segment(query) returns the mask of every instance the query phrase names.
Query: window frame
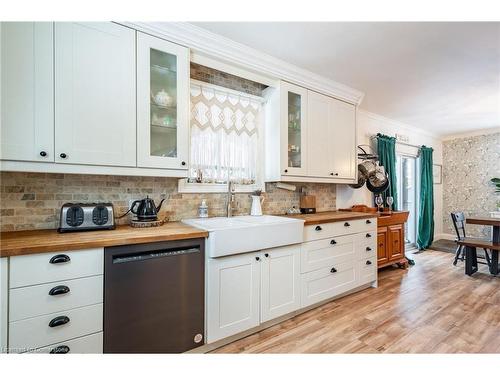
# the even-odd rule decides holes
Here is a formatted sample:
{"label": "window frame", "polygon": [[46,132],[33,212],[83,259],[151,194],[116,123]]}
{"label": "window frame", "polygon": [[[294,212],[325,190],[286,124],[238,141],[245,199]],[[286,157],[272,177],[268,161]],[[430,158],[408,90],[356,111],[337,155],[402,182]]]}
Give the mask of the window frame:
{"label": "window frame", "polygon": [[[258,139],[256,183],[248,185],[238,184],[234,184],[234,193],[250,193],[258,190],[265,191],[264,171],[265,167],[265,134],[266,118],[265,114],[267,109],[268,102],[265,97],[260,98],[262,101],[262,120],[259,124],[258,135]],[[178,193],[191,193],[195,194],[200,193],[224,193],[228,191],[228,183],[203,183],[189,182],[189,178],[178,179]],[[218,85],[204,82],[190,78],[190,84],[202,85],[224,91],[238,93],[238,91]],[[190,150],[191,146],[191,120],[189,123],[189,155],[191,154]],[[250,97],[256,97],[253,95],[242,92],[242,95]],[[191,110],[191,99],[190,101],[190,112]]]}

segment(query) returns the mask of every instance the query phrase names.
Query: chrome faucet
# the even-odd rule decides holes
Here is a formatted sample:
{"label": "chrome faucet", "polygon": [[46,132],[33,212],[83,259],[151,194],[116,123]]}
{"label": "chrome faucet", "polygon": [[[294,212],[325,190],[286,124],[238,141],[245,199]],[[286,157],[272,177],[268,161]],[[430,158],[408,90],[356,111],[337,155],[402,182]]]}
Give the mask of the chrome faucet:
{"label": "chrome faucet", "polygon": [[227,217],[232,217],[234,208],[233,205],[235,198],[234,187],[234,183],[231,181],[229,181],[228,184],[227,203]]}

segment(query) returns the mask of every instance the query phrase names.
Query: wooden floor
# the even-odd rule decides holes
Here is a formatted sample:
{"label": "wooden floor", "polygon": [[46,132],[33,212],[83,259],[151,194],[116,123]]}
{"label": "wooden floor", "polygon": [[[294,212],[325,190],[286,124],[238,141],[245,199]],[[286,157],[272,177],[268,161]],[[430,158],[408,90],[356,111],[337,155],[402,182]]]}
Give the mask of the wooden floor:
{"label": "wooden floor", "polygon": [[393,268],[379,271],[379,288],[365,290],[329,303],[279,324],[218,349],[215,353],[479,353],[500,353],[500,277],[493,277],[483,268],[471,277],[464,275],[462,262],[456,267],[452,266],[453,254],[429,250],[412,256],[417,263],[406,271]]}

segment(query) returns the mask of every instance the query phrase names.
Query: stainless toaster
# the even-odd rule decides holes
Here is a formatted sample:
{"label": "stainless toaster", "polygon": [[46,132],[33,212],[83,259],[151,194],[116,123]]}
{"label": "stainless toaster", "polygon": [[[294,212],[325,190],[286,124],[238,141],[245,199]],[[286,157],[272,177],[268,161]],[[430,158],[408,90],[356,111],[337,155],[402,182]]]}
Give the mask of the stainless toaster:
{"label": "stainless toaster", "polygon": [[66,203],[61,208],[59,232],[82,231],[87,230],[110,229],[115,229],[114,212],[112,203]]}

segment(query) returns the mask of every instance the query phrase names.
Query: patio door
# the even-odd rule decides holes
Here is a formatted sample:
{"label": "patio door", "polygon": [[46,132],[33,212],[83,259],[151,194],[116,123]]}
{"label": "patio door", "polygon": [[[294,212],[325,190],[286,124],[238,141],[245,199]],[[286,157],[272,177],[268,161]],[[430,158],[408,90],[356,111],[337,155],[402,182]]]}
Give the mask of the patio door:
{"label": "patio door", "polygon": [[415,246],[416,242],[417,228],[418,204],[418,198],[417,169],[418,165],[416,157],[402,154],[397,154],[396,166],[397,178],[398,206],[398,210],[409,211],[409,216],[408,220],[405,224],[405,243],[407,247]]}

